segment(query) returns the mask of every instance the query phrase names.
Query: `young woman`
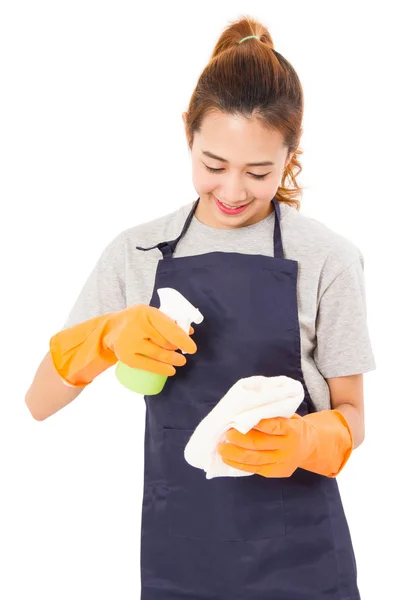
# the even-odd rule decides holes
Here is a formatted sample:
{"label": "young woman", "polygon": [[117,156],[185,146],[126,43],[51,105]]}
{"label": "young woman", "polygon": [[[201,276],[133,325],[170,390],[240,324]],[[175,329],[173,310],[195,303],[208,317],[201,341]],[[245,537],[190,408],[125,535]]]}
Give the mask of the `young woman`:
{"label": "young woman", "polygon": [[[193,182],[199,198],[158,219],[124,230],[107,246],[86,283],[62,331],[51,337],[49,354],[44,358],[26,399],[34,417],[42,420],[74,399],[96,376],[118,361],[172,377],[158,396],[146,396],[145,462],[141,554],[142,600],[206,600],[239,598],[249,600],[358,600],[356,564],[336,477],[364,438],[362,374],[376,368],[367,329],[362,254],[351,242],[319,222],[301,214],[296,174],[301,170],[298,158],[303,114],[303,94],[299,79],[290,63],[274,49],[269,31],[255,20],[244,17],[224,30],[199,80],[183,118],[193,164]],[[230,429],[228,441],[217,448],[225,462],[255,476],[206,479],[203,472],[186,464],[182,452],[194,429],[239,378],[284,375],[297,379],[304,387],[305,398],[293,418],[264,419],[246,435]],[[204,314],[204,321],[187,335],[159,309],[157,289],[166,286],[177,289]]]}

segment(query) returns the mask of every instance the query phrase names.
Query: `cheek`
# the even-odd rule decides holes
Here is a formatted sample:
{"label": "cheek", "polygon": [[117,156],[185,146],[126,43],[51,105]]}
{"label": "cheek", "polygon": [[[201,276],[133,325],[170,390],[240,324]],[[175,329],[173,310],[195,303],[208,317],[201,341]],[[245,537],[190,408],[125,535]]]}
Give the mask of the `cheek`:
{"label": "cheek", "polygon": [[255,189],[256,195],[258,197],[261,199],[266,199],[269,201],[275,194],[280,184],[279,176],[274,176],[271,174],[263,181],[258,183],[258,188]]}
{"label": "cheek", "polygon": [[270,202],[275,195],[280,184],[281,183],[279,173],[271,172],[266,178],[265,180],[255,181],[248,189],[255,198],[261,202]]}
{"label": "cheek", "polygon": [[213,176],[212,174],[203,169],[199,167],[193,167],[192,172],[192,180],[195,188],[199,194],[206,194],[212,192],[216,188],[217,182],[218,177]]}

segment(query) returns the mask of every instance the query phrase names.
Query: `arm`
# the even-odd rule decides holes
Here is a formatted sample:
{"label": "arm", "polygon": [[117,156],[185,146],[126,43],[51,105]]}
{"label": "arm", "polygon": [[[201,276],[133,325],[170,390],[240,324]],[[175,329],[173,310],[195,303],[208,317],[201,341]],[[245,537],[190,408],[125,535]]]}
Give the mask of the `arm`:
{"label": "arm", "polygon": [[40,421],[44,420],[70,403],[83,391],[84,387],[70,387],[63,382],[55,368],[49,351],[43,359],[38,368],[31,385],[28,390],[25,396],[25,402],[31,414],[35,420]]}
{"label": "arm", "polygon": [[363,374],[346,376],[326,379],[330,390],[332,409],[337,409],[344,415],[351,429],[354,443],[354,449],[361,445],[364,440],[365,435],[364,418]]}
{"label": "arm", "polygon": [[[108,312],[120,310],[126,307],[125,284],[125,249],[124,234],[123,232],[112,239],[102,253],[80,292],[65,324],[63,329],[67,329],[77,324]],[[67,405],[79,395],[85,386],[71,387],[65,382],[57,371],[49,351],[44,357],[26,394],[25,401],[32,415],[36,420],[41,421],[47,418]]]}

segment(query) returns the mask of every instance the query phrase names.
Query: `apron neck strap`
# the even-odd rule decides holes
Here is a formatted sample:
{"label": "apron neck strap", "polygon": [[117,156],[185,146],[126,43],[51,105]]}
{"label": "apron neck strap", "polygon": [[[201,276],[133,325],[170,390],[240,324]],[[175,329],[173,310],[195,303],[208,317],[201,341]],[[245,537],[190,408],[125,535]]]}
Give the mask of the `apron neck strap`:
{"label": "apron neck strap", "polygon": [[274,257],[283,259],[284,255],[282,241],[281,229],[280,225],[281,217],[281,212],[279,203],[274,196],[272,201],[275,211],[274,236]]}
{"label": "apron neck strap", "polygon": [[[176,239],[168,242],[161,242],[149,248],[145,248],[137,246],[136,248],[143,251],[146,251],[157,248],[162,252],[164,259],[172,258],[172,256],[175,251],[177,245],[188,229],[200,200],[199,197],[194,203],[186,219],[181,232]],[[281,217],[281,213],[279,203],[274,197],[272,201],[275,211],[274,238],[274,258],[284,258],[280,223]]]}

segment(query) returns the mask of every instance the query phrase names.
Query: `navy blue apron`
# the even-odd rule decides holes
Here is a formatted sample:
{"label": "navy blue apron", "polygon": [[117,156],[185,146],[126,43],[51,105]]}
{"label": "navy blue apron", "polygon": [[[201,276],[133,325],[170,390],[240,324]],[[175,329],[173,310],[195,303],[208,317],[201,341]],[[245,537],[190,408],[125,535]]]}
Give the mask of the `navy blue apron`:
{"label": "navy blue apron", "polygon": [[150,306],[160,307],[157,288],[172,287],[182,293],[204,316],[204,321],[195,327],[194,337],[198,350],[194,355],[186,355],[188,363],[168,379],[162,393],[146,397],[144,476],[141,547],[141,600],[360,600],[356,579],[356,566],[351,539],[336,480],[300,469],[288,478],[266,478],[257,474],[243,477],[219,477],[207,480],[204,471],[191,466],[184,459],[184,448],[197,425],[239,379],[256,375],[271,376],[287,375],[301,382],[306,396],[297,412],[303,416],[316,410],[306,386],[301,366],[301,352],[297,297],[298,262],[284,258],[281,235],[279,202],[275,198],[274,257],[219,251],[175,259],[173,254],[179,241],[188,229],[199,201],[195,202],[178,238],[139,250],[159,249],[163,255],[158,264]]}

